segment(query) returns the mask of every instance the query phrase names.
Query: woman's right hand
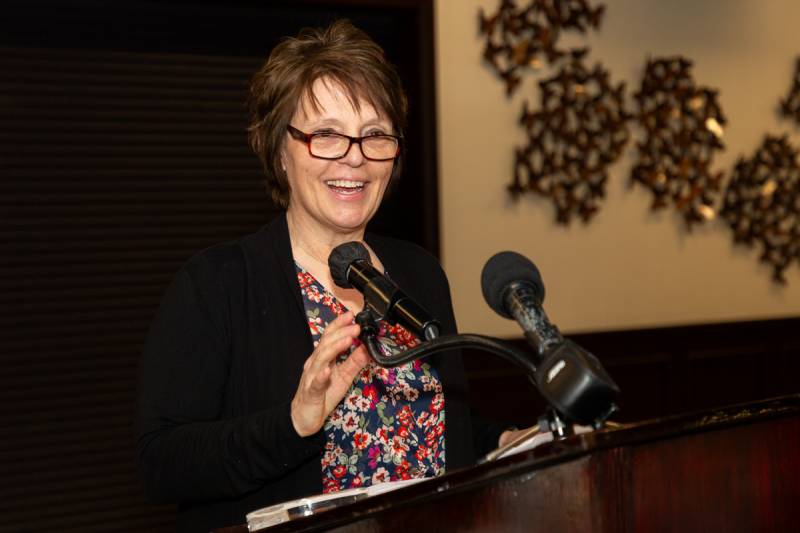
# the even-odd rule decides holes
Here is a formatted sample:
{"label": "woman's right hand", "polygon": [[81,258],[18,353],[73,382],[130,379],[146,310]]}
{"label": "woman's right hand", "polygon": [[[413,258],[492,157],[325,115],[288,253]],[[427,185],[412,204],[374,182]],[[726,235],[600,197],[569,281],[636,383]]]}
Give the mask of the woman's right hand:
{"label": "woman's right hand", "polygon": [[309,358],[305,362],[299,385],[291,404],[291,417],[294,428],[301,437],[312,435],[321,429],[326,418],[341,401],[359,373],[371,360],[364,346],[360,344],[343,362],[336,364],[337,356],[348,349],[360,333],[360,326],[353,323],[354,316],[352,312],[348,311],[329,323],[317,346]]}

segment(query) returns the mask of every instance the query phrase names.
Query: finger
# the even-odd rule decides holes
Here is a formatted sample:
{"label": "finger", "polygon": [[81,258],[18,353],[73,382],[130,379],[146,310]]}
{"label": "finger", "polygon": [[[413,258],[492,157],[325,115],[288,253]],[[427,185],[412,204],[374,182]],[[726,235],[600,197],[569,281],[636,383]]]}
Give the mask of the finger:
{"label": "finger", "polygon": [[352,324],[354,321],[354,314],[350,311],[348,311],[338,316],[332,321],[328,325],[326,328],[326,332],[330,330],[331,332],[335,331],[340,328]]}
{"label": "finger", "polygon": [[344,352],[351,346],[353,337],[346,335],[339,335],[323,343],[319,344],[308,360],[309,363],[304,372],[313,376],[321,372],[323,368],[330,366],[335,360],[338,355]]}
{"label": "finger", "polygon": [[329,323],[311,355],[304,364],[304,372],[310,371],[314,373],[319,372],[322,367],[328,364],[338,355],[346,350],[352,342],[360,333],[360,326],[352,323],[353,313],[349,311],[339,316]]}
{"label": "finger", "polygon": [[337,365],[337,369],[342,379],[348,383],[351,383],[364,367],[369,363],[371,359],[367,352],[365,347],[361,345],[352,352],[341,364]]}
{"label": "finger", "polygon": [[356,338],[360,333],[360,326],[356,324],[349,324],[332,331],[326,330],[323,334],[317,346],[332,342],[337,342],[339,338],[346,337],[352,339]]}
{"label": "finger", "polygon": [[309,388],[308,391],[312,399],[316,401],[324,400],[325,394],[331,382],[332,369],[329,367],[325,367],[318,373],[314,377],[309,384]]}
{"label": "finger", "polygon": [[[353,324],[342,328],[320,339],[315,351],[320,352],[314,357],[327,360],[348,348],[360,334],[360,326]],[[335,353],[331,353],[332,348]]]}

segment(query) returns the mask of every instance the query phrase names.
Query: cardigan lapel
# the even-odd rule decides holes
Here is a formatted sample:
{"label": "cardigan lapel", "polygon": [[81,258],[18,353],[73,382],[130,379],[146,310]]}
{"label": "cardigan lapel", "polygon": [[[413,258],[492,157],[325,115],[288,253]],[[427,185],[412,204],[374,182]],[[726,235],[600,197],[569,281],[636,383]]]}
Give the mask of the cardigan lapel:
{"label": "cardigan lapel", "polygon": [[297,277],[292,251],[285,211],[284,211],[270,223],[268,227],[268,231],[272,237],[272,241],[273,253],[287,284],[293,294],[293,298],[298,310],[304,316],[305,310]]}

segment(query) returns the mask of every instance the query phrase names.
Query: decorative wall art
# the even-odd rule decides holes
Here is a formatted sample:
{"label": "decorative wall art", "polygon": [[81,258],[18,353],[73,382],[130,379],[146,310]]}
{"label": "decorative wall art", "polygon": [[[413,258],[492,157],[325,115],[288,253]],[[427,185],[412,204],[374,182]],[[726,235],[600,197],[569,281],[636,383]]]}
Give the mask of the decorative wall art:
{"label": "decorative wall art", "polygon": [[483,55],[497,75],[505,81],[507,97],[511,95],[517,88],[521,80],[521,70],[537,70],[543,66],[543,57],[551,64],[568,52],[557,48],[557,42],[562,31],[574,30],[583,33],[590,27],[598,28],[604,12],[604,6],[592,7],[587,0],[529,0],[524,7],[518,7],[516,0],[502,0],[497,12],[489,16],[485,15],[482,8],[479,13],[480,32],[486,39]]}
{"label": "decorative wall art", "polygon": [[780,105],[781,114],[785,117],[791,119],[800,127],[800,57],[798,57],[796,61],[793,84],[786,98],[781,100]]}
{"label": "decorative wall art", "polygon": [[792,262],[800,263],[800,166],[798,162],[798,150],[790,144],[786,135],[779,137],[766,135],[762,145],[750,159],[740,158],[737,162],[725,191],[723,204],[720,214],[734,232],[734,241],[752,247],[757,245],[761,252],[760,260],[770,265],[773,270],[773,278],[780,283],[786,283],[784,272]]}
{"label": "decorative wall art", "polygon": [[551,198],[556,208],[557,223],[568,224],[573,215],[579,215],[585,224],[597,212],[600,199],[604,197],[609,165],[618,159],[629,139],[627,122],[630,117],[624,106],[625,83],[611,86],[608,72],[598,62],[591,71],[583,64],[586,49],[570,52],[570,60],[563,65],[553,77],[540,81],[541,96],[540,107],[531,111],[526,104],[519,122],[525,127],[528,139],[527,145],[516,149],[514,177],[509,189],[515,196],[528,190]]}
{"label": "decorative wall art", "polygon": [[696,86],[691,74],[692,62],[683,56],[647,60],[646,69],[639,92],[634,95],[638,105],[637,119],[645,131],[645,140],[637,144],[638,160],[631,172],[631,180],[648,188],[653,194],[652,210],[666,208],[671,202],[684,218],[689,229],[695,224],[714,217],[714,203],[720,192],[724,172],[712,172],[711,167],[715,152],[725,148],[721,140],[726,121],[717,99],[718,91]]}
{"label": "decorative wall art", "polygon": [[[800,263],[800,164],[797,151],[787,138],[767,135],[761,147],[750,159],[740,158],[723,193],[724,172],[712,170],[714,156],[725,148],[722,139],[727,121],[721,107],[718,90],[697,85],[692,75],[692,61],[682,56],[648,59],[639,90],[634,96],[637,111],[633,114],[626,108],[625,83],[611,85],[609,72],[599,62],[590,70],[585,61],[589,49],[569,50],[557,46],[562,31],[571,30],[584,33],[590,28],[599,28],[606,6],[591,6],[588,0],[530,0],[520,8],[515,0],[500,0],[498,11],[489,16],[479,12],[480,31],[486,40],[482,56],[505,84],[507,97],[517,90],[525,74],[531,74],[547,66],[551,76],[539,80],[539,107],[524,106],[519,121],[527,136],[527,145],[515,149],[513,182],[507,187],[514,198],[528,191],[549,198],[556,207],[556,222],[567,225],[576,215],[586,224],[595,216],[604,197],[610,165],[619,159],[629,140],[629,123],[633,117],[643,130],[643,139],[637,143],[636,159],[629,178],[632,186],[643,186],[652,193],[652,211],[673,207],[683,217],[687,230],[716,216],[715,205],[720,205],[719,216],[734,232],[734,241],[761,249],[760,260],[772,266],[775,281],[785,283],[784,271],[794,262]],[[798,56],[792,88],[780,102],[780,113],[800,125],[800,60]]]}

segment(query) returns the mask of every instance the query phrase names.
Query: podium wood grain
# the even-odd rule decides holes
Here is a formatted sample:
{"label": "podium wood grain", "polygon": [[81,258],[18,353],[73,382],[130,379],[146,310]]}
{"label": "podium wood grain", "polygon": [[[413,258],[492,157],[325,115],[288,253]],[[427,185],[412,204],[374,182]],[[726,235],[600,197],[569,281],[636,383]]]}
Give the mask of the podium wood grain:
{"label": "podium wood grain", "polygon": [[[702,533],[769,531],[800,531],[800,395],[632,424],[619,429],[596,432],[541,446],[533,451],[456,472],[390,493],[292,522],[260,530],[265,533],[290,531],[394,532],[449,531],[490,532],[588,532],[697,531]],[[221,533],[246,533],[245,525],[217,530]]]}

